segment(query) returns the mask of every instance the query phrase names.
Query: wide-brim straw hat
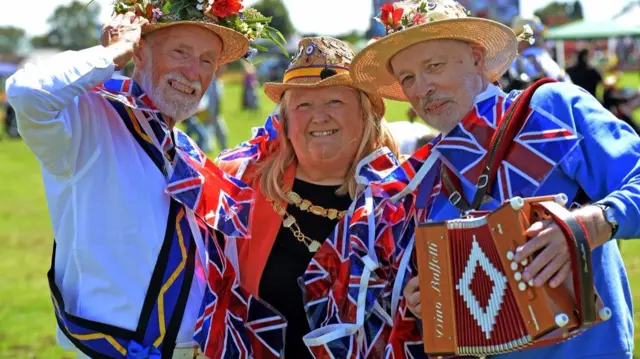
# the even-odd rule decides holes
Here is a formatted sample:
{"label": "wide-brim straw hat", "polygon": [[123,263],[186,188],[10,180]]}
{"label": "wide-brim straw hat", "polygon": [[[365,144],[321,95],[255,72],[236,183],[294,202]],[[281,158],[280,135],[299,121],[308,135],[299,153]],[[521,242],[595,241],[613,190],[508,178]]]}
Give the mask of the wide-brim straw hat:
{"label": "wide-brim straw hat", "polygon": [[[271,82],[264,84],[264,91],[268,98],[278,104],[286,90],[294,88],[317,88],[333,86],[346,86],[359,89],[354,83],[349,73],[351,62],[354,57],[354,52],[346,42],[330,37],[308,37],[301,40],[298,45],[298,50],[293,57],[281,83]],[[373,106],[374,112],[381,117],[385,115],[385,104],[383,98],[372,92],[365,91]]]}
{"label": "wide-brim straw hat", "polygon": [[[247,22],[246,12],[260,19],[264,17],[253,9],[244,8],[239,0],[230,1],[224,9],[216,7],[214,1],[204,0],[173,0],[168,7],[164,2],[143,0],[114,0],[114,13],[121,14],[131,12],[150,21],[142,27],[142,34],[145,35],[161,29],[179,25],[192,25],[206,29],[214,33],[221,39],[222,47],[218,60],[218,65],[223,65],[248,55],[250,43],[247,35],[256,25],[257,21]],[[261,23],[262,26],[267,23]]]}
{"label": "wide-brim straw hat", "polygon": [[221,39],[222,45],[222,49],[219,57],[218,64],[221,65],[234,61],[246,55],[249,49],[249,40],[242,34],[236,31],[226,27],[218,25],[212,22],[198,21],[174,21],[176,22],[154,23],[150,23],[142,27],[142,35],[147,34],[160,29],[178,25],[192,25],[201,27],[211,31],[217,35]]}
{"label": "wide-brim straw hat", "polygon": [[359,52],[352,62],[350,74],[357,85],[368,91],[376,92],[385,98],[400,101],[408,101],[398,81],[392,73],[390,62],[392,58],[402,50],[419,43],[431,40],[458,40],[483,46],[485,53],[485,71],[489,81],[495,82],[506,72],[517,55],[518,47],[518,37],[509,27],[495,21],[470,16],[467,10],[454,0],[435,0],[429,1],[410,0],[382,6],[381,21],[387,28],[388,35],[374,41]]}

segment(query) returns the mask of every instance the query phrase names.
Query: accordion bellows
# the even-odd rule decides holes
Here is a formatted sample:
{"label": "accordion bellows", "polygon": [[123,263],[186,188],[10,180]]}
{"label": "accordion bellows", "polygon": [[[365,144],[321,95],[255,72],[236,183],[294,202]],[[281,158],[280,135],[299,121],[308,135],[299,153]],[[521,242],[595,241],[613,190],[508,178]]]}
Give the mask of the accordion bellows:
{"label": "accordion bellows", "polygon": [[[448,356],[465,355],[482,356],[553,344],[570,338],[611,316],[611,311],[603,305],[594,287],[589,244],[586,229],[565,207],[566,195],[525,198],[515,197],[491,213],[479,212],[470,217],[420,225],[416,231],[416,252],[418,267],[425,352],[433,356]],[[547,284],[540,288],[533,287],[533,282],[526,283],[521,275],[530,259],[519,263],[514,261],[515,250],[529,239],[525,235],[526,229],[537,220],[550,218],[559,225],[568,241],[571,254],[572,273],[561,286],[554,289]]]}

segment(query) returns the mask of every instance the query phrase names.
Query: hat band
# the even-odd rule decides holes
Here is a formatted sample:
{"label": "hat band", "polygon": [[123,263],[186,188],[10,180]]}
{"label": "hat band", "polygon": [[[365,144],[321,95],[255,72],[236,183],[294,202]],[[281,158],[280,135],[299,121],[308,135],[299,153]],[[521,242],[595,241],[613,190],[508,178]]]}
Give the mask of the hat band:
{"label": "hat band", "polygon": [[323,70],[328,68],[335,71],[335,74],[348,73],[348,69],[344,68],[328,66],[319,66],[317,67],[313,67],[299,68],[291,70],[286,73],[283,78],[283,83],[286,83],[294,79],[301,77],[320,77]]}

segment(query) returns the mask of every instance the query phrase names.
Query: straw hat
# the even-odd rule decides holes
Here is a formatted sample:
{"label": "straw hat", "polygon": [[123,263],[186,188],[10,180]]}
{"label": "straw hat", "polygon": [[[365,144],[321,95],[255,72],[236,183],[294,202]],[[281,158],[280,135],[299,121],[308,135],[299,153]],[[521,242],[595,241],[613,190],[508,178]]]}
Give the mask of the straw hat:
{"label": "straw hat", "polygon": [[143,27],[142,31],[142,35],[164,28],[180,24],[187,25],[193,25],[205,28],[213,32],[220,37],[222,44],[222,51],[219,57],[219,65],[225,64],[241,58],[247,54],[249,50],[249,41],[245,36],[233,30],[216,24],[212,22],[211,23],[204,21],[178,21],[167,23],[161,23],[149,24]]}
{"label": "straw hat", "polygon": [[518,38],[510,28],[495,21],[469,16],[467,10],[454,0],[408,0],[382,5],[380,21],[387,27],[387,35],[374,41],[357,54],[351,65],[351,75],[357,85],[369,91],[376,91],[383,97],[400,101],[407,101],[400,85],[391,72],[390,61],[398,52],[422,41],[445,39],[459,40],[480,45],[485,49],[486,75],[493,82],[499,79],[509,67],[517,54]]}
{"label": "straw hat", "polygon": [[[347,86],[356,88],[349,74],[349,70],[354,53],[348,44],[340,40],[329,37],[308,37],[301,40],[298,45],[299,49],[292,59],[289,66],[284,75],[282,83],[264,83],[264,92],[274,103],[279,103],[285,91],[292,88],[316,88],[332,86]],[[384,100],[380,97],[367,93],[375,112],[382,117],[385,112]]]}
{"label": "straw hat", "polygon": [[277,39],[269,34],[269,30],[275,30],[267,26],[270,20],[252,8],[244,8],[240,0],[173,0],[169,2],[162,0],[115,0],[114,7],[114,13],[121,14],[132,12],[147,19],[150,23],[142,27],[142,35],[147,34],[160,29],[181,24],[198,26],[211,31],[221,38],[223,46],[219,59],[219,65],[225,64],[243,57],[247,57],[253,52],[250,48],[250,41],[260,38],[266,38],[280,44]]}

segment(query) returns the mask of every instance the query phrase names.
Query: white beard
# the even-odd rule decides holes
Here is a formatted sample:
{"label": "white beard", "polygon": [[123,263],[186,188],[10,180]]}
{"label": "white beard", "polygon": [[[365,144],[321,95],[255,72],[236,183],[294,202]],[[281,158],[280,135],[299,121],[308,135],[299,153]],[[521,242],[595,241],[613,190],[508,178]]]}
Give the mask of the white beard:
{"label": "white beard", "polygon": [[[149,97],[158,110],[165,116],[172,118],[176,123],[185,120],[197,112],[202,93],[201,84],[197,81],[191,81],[179,72],[172,72],[164,75],[158,82],[156,86],[153,85],[151,74],[153,66],[148,56],[143,70],[139,68],[138,72],[140,85],[142,89]],[[192,96],[181,92],[171,87],[169,80],[178,81],[187,85],[196,90]]]}

